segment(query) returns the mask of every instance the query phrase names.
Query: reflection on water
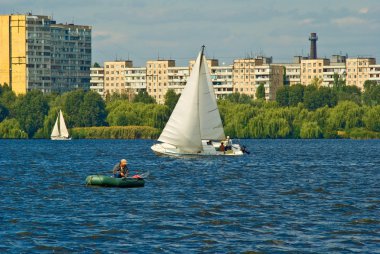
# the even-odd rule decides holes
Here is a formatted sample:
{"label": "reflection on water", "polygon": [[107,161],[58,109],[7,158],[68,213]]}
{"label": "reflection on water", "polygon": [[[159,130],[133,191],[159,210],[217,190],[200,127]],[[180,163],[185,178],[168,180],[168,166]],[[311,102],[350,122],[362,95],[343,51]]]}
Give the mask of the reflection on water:
{"label": "reflection on water", "polygon": [[[149,149],[153,142],[144,140],[75,140],[63,142],[44,140],[0,140],[0,196],[1,240],[0,252],[26,253],[35,252],[92,252],[171,253],[225,253],[260,252],[343,253],[358,252],[373,253],[379,250],[380,174],[379,141],[323,140],[244,140],[252,154],[241,157],[206,157],[185,159],[155,156]],[[96,173],[111,174],[112,167],[120,158],[127,158],[132,173],[150,172],[145,187],[136,189],[94,188],[86,187],[84,181],[87,175]]]}

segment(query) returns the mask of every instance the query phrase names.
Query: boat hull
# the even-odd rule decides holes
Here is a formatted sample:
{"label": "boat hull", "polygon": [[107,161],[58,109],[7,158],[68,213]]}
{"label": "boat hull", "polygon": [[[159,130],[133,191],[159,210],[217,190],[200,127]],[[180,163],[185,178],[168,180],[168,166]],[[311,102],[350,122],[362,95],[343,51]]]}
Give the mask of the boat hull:
{"label": "boat hull", "polygon": [[144,179],[140,178],[134,178],[130,177],[124,178],[117,178],[101,175],[91,175],[86,177],[86,185],[97,186],[111,187],[128,188],[133,188],[144,187],[145,183]]}
{"label": "boat hull", "polygon": [[64,137],[51,137],[51,140],[61,140],[62,141],[67,140],[71,140],[71,137],[68,138]]}
{"label": "boat hull", "polygon": [[182,151],[176,147],[166,143],[162,143],[154,144],[151,148],[155,154],[159,155],[176,156],[239,156],[243,155],[243,153],[239,145],[238,144],[234,144],[230,150],[224,151],[219,151],[216,149],[218,148],[213,145],[208,145],[205,140],[205,142],[202,141],[202,151],[198,152],[190,153],[192,152],[186,152]]}

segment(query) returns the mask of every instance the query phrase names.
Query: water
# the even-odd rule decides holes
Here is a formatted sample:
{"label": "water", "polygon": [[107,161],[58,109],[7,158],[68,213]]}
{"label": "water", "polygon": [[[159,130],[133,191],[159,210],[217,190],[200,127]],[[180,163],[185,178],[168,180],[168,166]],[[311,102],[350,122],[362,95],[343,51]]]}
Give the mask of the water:
{"label": "water", "polygon": [[[242,157],[226,157],[179,159],[156,156],[149,150],[154,141],[138,140],[75,140],[71,141],[27,140],[0,140],[0,240],[0,253],[49,253],[53,252],[98,253],[275,253],[380,253],[380,141],[324,140],[243,140],[251,151],[251,155]],[[127,158],[132,172],[151,172],[144,188],[128,189],[85,187],[84,180],[88,174],[105,173],[110,174],[112,166],[121,158]]]}

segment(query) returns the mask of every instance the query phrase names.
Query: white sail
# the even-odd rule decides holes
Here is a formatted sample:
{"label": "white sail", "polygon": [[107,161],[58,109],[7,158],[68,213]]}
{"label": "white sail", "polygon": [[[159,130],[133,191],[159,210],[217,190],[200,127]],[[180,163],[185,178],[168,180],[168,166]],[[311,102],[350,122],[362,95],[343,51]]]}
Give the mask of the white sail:
{"label": "white sail", "polygon": [[216,99],[206,59],[203,55],[202,64],[200,69],[199,86],[199,116],[200,120],[201,136],[202,140],[225,140],[225,135]]}
{"label": "white sail", "polygon": [[206,59],[203,54],[205,48],[203,47],[197,58],[186,85],[165,127],[158,140],[162,142],[154,145],[150,148],[157,154],[172,155],[229,155],[243,155],[243,151],[239,144],[232,144],[227,151],[219,150],[219,142],[208,142],[209,140],[214,141],[225,141],[225,135],[213,88],[209,71]]}
{"label": "white sail", "polygon": [[61,109],[60,111],[60,127],[59,125],[60,129],[59,127],[60,131],[60,135],[65,138],[68,138],[69,136],[69,134],[64,120],[63,115]]}
{"label": "white sail", "polygon": [[180,148],[184,152],[198,152],[202,150],[202,144],[200,127],[199,108],[199,89],[198,85],[199,75],[199,71],[202,59],[201,60],[202,51],[198,56],[188,81],[165,127],[158,140],[158,141],[165,142]]}
{"label": "white sail", "polygon": [[170,118],[158,140],[178,147],[183,151],[190,152],[194,152],[202,150],[202,140],[210,139],[211,140],[220,140],[225,139],[225,135],[212,84],[209,71],[207,66],[207,62],[202,50],[199,54],[193,68],[188,81]]}
{"label": "white sail", "polygon": [[54,140],[70,140],[68,131],[63,117],[62,111],[60,110],[57,117],[53,130],[51,134],[51,139]]}
{"label": "white sail", "polygon": [[58,137],[59,135],[58,120],[59,122],[58,118],[59,120],[59,116],[58,116],[55,122],[51,135],[51,137]]}

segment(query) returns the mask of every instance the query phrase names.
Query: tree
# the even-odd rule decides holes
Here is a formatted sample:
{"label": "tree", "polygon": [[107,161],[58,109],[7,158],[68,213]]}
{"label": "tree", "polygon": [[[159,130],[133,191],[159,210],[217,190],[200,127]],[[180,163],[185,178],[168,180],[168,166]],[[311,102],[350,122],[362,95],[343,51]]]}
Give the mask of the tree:
{"label": "tree", "polygon": [[10,118],[12,119],[5,119],[4,121],[0,122],[0,138],[27,138],[28,136],[21,128],[19,122],[14,118]]}
{"label": "tree", "polygon": [[2,104],[8,111],[8,116],[13,117],[15,116],[14,108],[16,101],[17,97],[10,87],[6,84],[5,83],[2,87],[0,84],[0,104]]}
{"label": "tree", "polygon": [[256,98],[259,99],[264,99],[265,101],[265,89],[264,84],[261,83],[258,87],[256,91]]}
{"label": "tree", "polygon": [[76,127],[80,127],[82,122],[82,116],[80,113],[81,106],[83,102],[85,94],[84,90],[80,89],[76,89],[78,90],[71,91],[65,94],[64,93],[63,100],[62,111],[63,111],[67,125],[69,128]]}
{"label": "tree", "polygon": [[297,103],[303,102],[304,96],[304,92],[305,86],[304,86],[301,84],[295,84],[297,85],[290,86],[289,89],[289,106],[296,106],[299,104]]}
{"label": "tree", "polygon": [[364,90],[363,96],[363,100],[364,104],[371,106],[378,105],[380,105],[380,85],[375,81],[366,80],[364,84],[365,92]]}
{"label": "tree", "polygon": [[168,89],[167,93],[165,95],[165,105],[168,106],[169,110],[172,112],[179,99],[180,95],[181,94],[176,94],[174,90],[172,89]]}
{"label": "tree", "polygon": [[140,103],[150,104],[154,104],[156,103],[155,99],[146,92],[147,91],[140,90],[136,96],[134,97],[133,102],[135,103],[142,102]]}
{"label": "tree", "polygon": [[346,85],[346,84],[345,80],[336,73],[334,73],[333,76],[333,88],[338,91],[339,91],[343,90]]}
{"label": "tree", "polygon": [[100,68],[101,66],[100,67],[99,63],[95,62],[93,66],[95,68]]}
{"label": "tree", "polygon": [[228,94],[224,99],[231,102],[235,103],[248,104],[252,102],[252,98],[249,96],[245,94],[235,93],[231,93],[233,94]]}
{"label": "tree", "polygon": [[380,132],[380,105],[369,108],[367,108],[366,112],[365,112],[363,117],[363,121],[368,130],[373,131]]}
{"label": "tree", "polygon": [[300,133],[300,137],[304,139],[314,139],[322,137],[322,132],[320,127],[318,126],[317,122],[304,122],[302,125]]}
{"label": "tree", "polygon": [[27,133],[29,138],[33,137],[33,136],[39,128],[43,127],[44,118],[47,114],[49,110],[48,102],[41,91],[37,90],[33,90],[29,92],[24,96],[20,96],[15,106],[16,116],[17,119],[20,124],[21,128]]}
{"label": "tree", "polygon": [[8,116],[9,112],[7,108],[0,103],[0,122],[1,122]]}
{"label": "tree", "polygon": [[80,126],[84,127],[99,126],[103,126],[105,123],[105,121],[107,114],[105,107],[105,104],[103,100],[99,94],[93,91],[89,91],[84,95],[83,102],[80,106],[79,113],[81,117],[80,122]]}
{"label": "tree", "polygon": [[284,86],[280,88],[279,88],[276,93],[276,101],[278,104],[278,105],[282,107],[289,106],[289,88],[288,86]]}

